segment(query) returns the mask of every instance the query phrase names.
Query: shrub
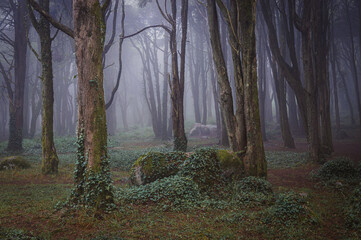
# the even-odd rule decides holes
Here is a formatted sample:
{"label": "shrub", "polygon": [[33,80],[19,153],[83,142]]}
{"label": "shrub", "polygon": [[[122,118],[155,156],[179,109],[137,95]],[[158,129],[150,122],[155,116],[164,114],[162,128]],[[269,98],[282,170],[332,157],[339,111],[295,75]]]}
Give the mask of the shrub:
{"label": "shrub", "polygon": [[7,157],[2,159],[0,162],[0,170],[4,170],[11,169],[9,170],[16,169],[25,169],[30,168],[30,165],[23,157],[19,156],[10,156],[12,157]]}
{"label": "shrub", "polygon": [[203,193],[209,193],[214,192],[217,188],[223,181],[219,161],[217,157],[217,150],[209,148],[205,148],[203,149],[199,149],[195,151],[192,155],[185,160],[181,170],[180,169],[179,175],[185,177],[192,179],[199,187],[200,191]]}
{"label": "shrub", "polygon": [[5,229],[0,227],[0,239],[9,240],[39,240],[42,238],[32,236],[32,234],[28,233],[23,230],[19,229]]}
{"label": "shrub", "polygon": [[356,169],[357,174],[360,179],[361,179],[361,162],[360,162]]}
{"label": "shrub", "polygon": [[357,172],[354,166],[352,161],[349,158],[345,157],[340,157],[332,160],[328,161],[322,165],[319,169],[315,171],[312,175],[314,178],[326,181],[333,180],[349,180],[353,179],[357,177]]}
{"label": "shrub", "polygon": [[179,176],[175,176],[167,177],[168,178],[159,179],[151,183],[145,185],[137,186],[126,189],[119,189],[116,195],[117,199],[121,202],[129,203],[142,204],[149,203],[151,202],[161,204],[163,205],[163,209],[167,209],[171,207],[175,209],[189,208],[198,205],[199,201],[201,197],[198,187],[191,179]]}
{"label": "shrub", "polygon": [[348,201],[347,207],[345,208],[346,216],[346,223],[348,227],[355,229],[361,229],[361,184],[357,187],[356,187]]}
{"label": "shrub", "polygon": [[179,152],[162,153],[160,152],[150,152],[141,156],[133,165],[131,169],[131,174],[130,179],[132,183],[138,185],[142,185],[153,182],[158,179],[171,176],[176,174],[179,170],[180,165],[183,163],[186,158],[185,153]]}
{"label": "shrub", "polygon": [[251,176],[249,177],[247,177],[237,182],[234,187],[235,191],[250,192],[261,193],[267,195],[272,194],[273,192],[271,183],[264,179]]}
{"label": "shrub", "polygon": [[305,198],[302,197],[298,194],[292,191],[280,194],[276,198],[275,204],[266,210],[267,215],[265,219],[266,222],[270,222],[282,224],[287,225],[292,225],[300,223],[311,223],[318,222],[318,219],[315,214],[311,211]]}
{"label": "shrub", "polygon": [[247,177],[235,183],[233,189],[234,194],[233,195],[233,200],[237,203],[254,206],[268,204],[273,201],[273,194],[272,185],[266,180],[254,177]]}

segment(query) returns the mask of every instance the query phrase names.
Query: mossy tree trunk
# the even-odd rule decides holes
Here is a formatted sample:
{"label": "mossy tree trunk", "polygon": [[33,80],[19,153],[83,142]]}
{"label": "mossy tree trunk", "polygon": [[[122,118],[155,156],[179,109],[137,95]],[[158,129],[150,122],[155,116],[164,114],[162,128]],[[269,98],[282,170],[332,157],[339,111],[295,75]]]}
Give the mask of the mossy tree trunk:
{"label": "mossy tree trunk", "polygon": [[73,14],[74,22],[74,36],[76,48],[76,59],[78,70],[78,135],[84,128],[84,156],[87,155],[88,163],[88,169],[96,172],[100,170],[100,164],[101,158],[107,156],[107,134],[104,99],[103,83],[102,57],[105,32],[105,27],[100,6],[99,1],[95,0],[88,1],[82,0],[78,0],[73,3],[74,10]]}
{"label": "mossy tree trunk", "polygon": [[[52,40],[50,34],[50,25],[44,16],[40,15],[39,21],[37,21],[31,8],[28,8],[31,21],[40,38],[41,46],[41,53],[40,58],[42,66],[42,174],[56,174],[58,171],[58,165],[59,161],[54,144],[53,123],[53,112],[54,100],[53,79],[52,54],[51,48]],[[40,0],[39,4],[45,11],[49,12],[49,0]]]}
{"label": "mossy tree trunk", "polygon": [[221,45],[216,6],[215,0],[207,0],[208,19],[214,63],[216,67],[221,98],[220,100],[221,108],[224,118],[231,148],[234,152],[245,150],[246,153],[243,159],[246,175],[250,175],[262,177],[266,177],[267,171],[261,129],[258,98],[257,81],[257,70],[255,32],[255,14],[256,0],[233,1],[229,10],[221,1],[217,1],[218,5],[226,20],[228,26],[230,43],[232,47],[232,58],[235,71],[236,101],[236,112],[234,115],[233,104],[233,98]]}
{"label": "mossy tree trunk", "polygon": [[[110,1],[106,1],[102,7],[98,0],[73,0],[73,9],[74,34],[76,53],[76,60],[78,71],[78,92],[77,96],[78,106],[78,166],[76,178],[76,184],[82,185],[76,189],[78,195],[84,199],[86,205],[94,205],[98,208],[103,208],[108,206],[107,204],[113,202],[113,196],[110,187],[110,179],[108,166],[107,141],[107,131],[103,83],[103,74],[102,55],[104,46],[105,32],[104,11]],[[87,197],[91,197],[90,201]]]}
{"label": "mossy tree trunk", "polygon": [[255,27],[256,23],[256,0],[243,0],[238,7],[239,11],[240,31],[241,49],[244,84],[244,104],[247,139],[247,148],[244,162],[247,175],[262,177],[267,177],[267,165],[265,159],[265,155],[261,131],[261,124],[260,120],[258,96],[257,81],[257,70],[256,47]]}

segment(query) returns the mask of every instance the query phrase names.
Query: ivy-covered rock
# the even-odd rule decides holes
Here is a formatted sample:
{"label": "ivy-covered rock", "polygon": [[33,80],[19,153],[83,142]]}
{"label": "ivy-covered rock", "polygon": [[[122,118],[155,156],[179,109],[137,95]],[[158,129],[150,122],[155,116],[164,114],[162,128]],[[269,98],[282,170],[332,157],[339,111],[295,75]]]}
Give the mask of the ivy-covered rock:
{"label": "ivy-covered rock", "polygon": [[323,164],[319,169],[314,172],[313,171],[312,177],[318,179],[325,181],[336,180],[350,180],[354,179],[358,177],[357,171],[353,163],[349,158],[345,157],[338,157]]}
{"label": "ivy-covered rock", "polygon": [[197,184],[193,182],[190,178],[183,177],[176,175],[157,180],[148,184],[139,186],[134,186],[130,188],[126,189],[119,189],[116,195],[117,199],[121,202],[130,203],[140,204],[153,203],[162,204],[165,210],[171,207],[174,209],[190,208],[191,207],[197,206],[201,199],[201,196]]}
{"label": "ivy-covered rock", "polygon": [[218,150],[217,152],[217,156],[219,161],[221,170],[224,177],[229,180],[234,180],[241,179],[244,175],[244,168],[242,159],[239,157],[237,153],[231,151],[225,150]]}
{"label": "ivy-covered rock", "polygon": [[168,153],[156,152],[150,152],[146,154],[139,157],[133,165],[130,172],[130,179],[133,185],[142,185],[147,184],[153,182],[158,179],[160,179],[174,175],[178,173],[180,166],[186,158],[186,154],[182,152],[172,152]]}
{"label": "ivy-covered rock", "polygon": [[179,173],[180,176],[186,177],[191,179],[198,185],[201,192],[210,193],[217,189],[217,187],[224,182],[221,169],[220,167],[220,163],[217,156],[217,150],[209,148],[197,149],[191,156],[190,156],[185,160],[181,170]]}
{"label": "ivy-covered rock", "polygon": [[274,198],[273,190],[272,189],[272,185],[266,180],[250,176],[243,179],[235,183],[233,189],[233,201],[239,204],[243,204],[248,206],[251,205],[255,206],[268,204],[272,202]]}
{"label": "ivy-covered rock", "polygon": [[0,160],[0,170],[4,170],[21,169],[25,169],[30,168],[30,166],[29,162],[24,159],[23,157],[19,156],[9,156],[11,157],[6,157]]}

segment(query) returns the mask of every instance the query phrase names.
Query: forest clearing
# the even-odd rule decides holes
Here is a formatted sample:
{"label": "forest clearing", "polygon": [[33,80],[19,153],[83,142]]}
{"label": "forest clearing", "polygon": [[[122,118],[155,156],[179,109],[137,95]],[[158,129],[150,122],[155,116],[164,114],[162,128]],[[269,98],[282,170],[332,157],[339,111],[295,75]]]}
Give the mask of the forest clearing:
{"label": "forest clearing", "polygon": [[[1,194],[0,205],[0,239],[7,239],[277,239],[360,239],[360,225],[353,227],[349,223],[353,217],[347,211],[354,189],[361,189],[354,179],[334,176],[324,181],[311,178],[311,171],[320,168],[321,164],[310,163],[306,157],[306,143],[300,139],[296,140],[297,150],[291,152],[283,147],[279,139],[270,140],[265,146],[268,169],[268,177],[275,199],[271,200],[261,195],[257,197],[252,195],[237,200],[232,198],[229,187],[213,198],[203,196],[199,199],[193,199],[193,195],[182,196],[185,192],[173,190],[178,186],[170,183],[167,194],[159,192],[172,200],[162,199],[153,203],[151,194],[143,201],[128,202],[116,198],[116,210],[100,217],[83,210],[72,211],[58,210],[56,205],[65,201],[73,186],[73,174],[76,145],[73,138],[55,138],[60,161],[58,176],[45,176],[41,174],[40,158],[41,146],[39,139],[23,142],[28,150],[21,155],[32,165],[29,169],[3,170],[0,175],[0,190]],[[130,188],[129,178],[131,165],[139,156],[150,151],[172,152],[169,142],[155,141],[151,138],[139,138],[138,133],[126,135],[110,137],[109,142],[111,165],[111,173],[115,190]],[[332,158],[347,157],[356,163],[360,163],[361,143],[353,140],[335,141],[335,152]],[[189,141],[190,149],[194,151],[202,147],[216,147],[217,140],[194,138]],[[279,196],[288,196],[279,208],[282,220],[270,220],[273,214],[270,210]],[[172,206],[178,197],[181,203],[192,202],[188,204]],[[0,144],[2,150],[7,146]]]}

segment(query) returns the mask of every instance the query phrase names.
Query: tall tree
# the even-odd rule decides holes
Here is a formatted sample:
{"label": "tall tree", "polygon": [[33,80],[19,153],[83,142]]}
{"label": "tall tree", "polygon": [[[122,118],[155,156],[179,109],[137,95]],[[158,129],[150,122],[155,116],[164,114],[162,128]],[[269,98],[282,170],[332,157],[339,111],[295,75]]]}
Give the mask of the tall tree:
{"label": "tall tree", "polygon": [[110,0],[106,0],[102,5],[98,0],[73,0],[73,13],[74,31],[58,22],[53,18],[33,0],[30,1],[33,7],[49,20],[51,24],[75,39],[76,61],[78,69],[78,90],[77,94],[78,112],[78,118],[77,131],[78,139],[77,164],[75,174],[75,189],[72,194],[71,200],[76,204],[81,204],[92,206],[98,209],[104,209],[112,206],[113,200],[113,195],[111,181],[109,173],[109,166],[107,148],[107,132],[105,106],[103,84],[103,52],[106,29],[104,20],[106,10],[110,4]]}
{"label": "tall tree", "polygon": [[[50,24],[44,16],[40,15],[39,22],[36,18],[29,4],[28,7],[29,15],[33,25],[39,36],[41,45],[41,53],[40,58],[42,66],[42,78],[41,76],[42,84],[42,174],[56,174],[58,171],[58,165],[59,161],[54,144],[53,123],[54,97],[53,80],[52,51],[51,49],[52,41],[50,29]],[[49,0],[40,0],[39,5],[47,12],[49,12]]]}
{"label": "tall tree", "polygon": [[[184,97],[185,69],[186,42],[187,40],[188,14],[188,0],[181,0],[181,46],[180,53],[178,53],[177,40],[177,4],[176,0],[171,0],[171,14],[166,15],[160,6],[158,0],[157,1],[158,7],[162,15],[171,26],[170,28],[163,26],[170,35],[170,40],[169,40],[172,63],[172,79],[170,82],[170,96],[172,103],[172,125],[174,146],[174,150],[179,151],[187,151],[187,140],[184,127],[184,103],[183,105]],[[180,55],[180,59],[178,59],[178,54]],[[166,3],[165,8],[166,10]]]}
{"label": "tall tree", "polygon": [[236,114],[234,114],[232,93],[227,73],[227,69],[223,55],[218,24],[219,25],[215,0],[207,0],[207,6],[208,20],[213,56],[217,72],[220,89],[221,99],[221,108],[225,121],[231,149],[236,152],[239,151],[246,151],[243,160],[246,174],[256,176],[263,177],[267,176],[267,169],[262,138],[260,121],[257,86],[257,69],[255,36],[256,8],[256,0],[231,1],[231,5],[229,9],[224,5],[222,1],[217,0],[217,3],[227,23],[229,32],[229,40],[232,47],[232,55],[235,81],[236,103]]}
{"label": "tall tree", "polygon": [[[6,44],[11,45],[9,46],[13,51],[13,59],[14,63],[12,67],[12,59],[10,62],[3,54],[2,56],[5,62],[10,63],[9,69],[14,68],[14,80],[11,73],[5,69],[7,68],[1,64],[0,69],[5,81],[9,99],[9,113],[10,117],[9,124],[9,137],[7,150],[12,151],[18,151],[22,150],[23,132],[23,119],[24,99],[24,95],[26,76],[26,64],[27,40],[26,34],[28,26],[26,19],[27,14],[25,1],[17,1],[9,0],[7,5],[10,14],[6,15],[6,18],[11,18],[11,23],[7,26],[14,26],[14,40],[8,36],[3,31],[1,34],[1,41]],[[6,23],[8,19],[3,19],[2,24]]]}

